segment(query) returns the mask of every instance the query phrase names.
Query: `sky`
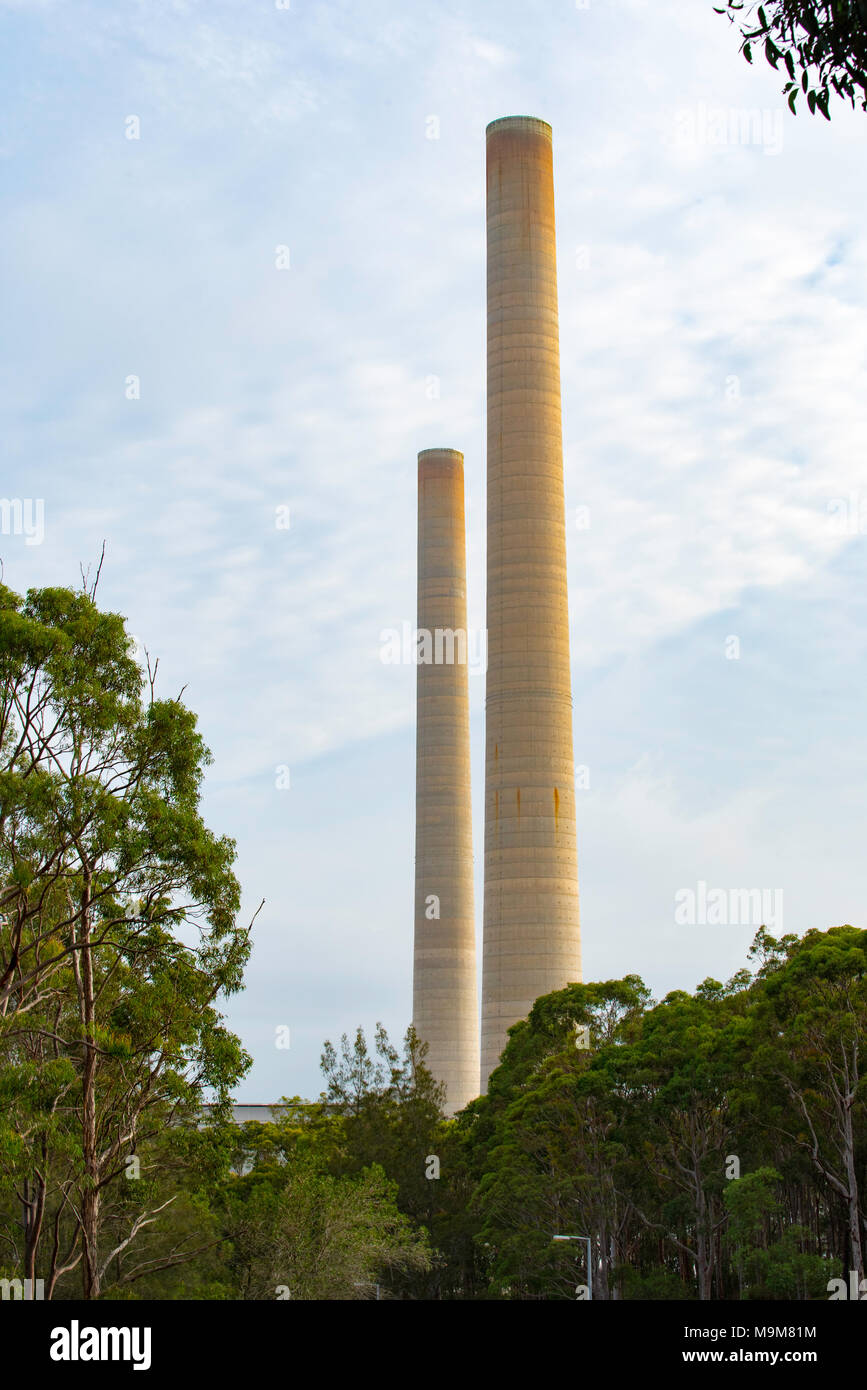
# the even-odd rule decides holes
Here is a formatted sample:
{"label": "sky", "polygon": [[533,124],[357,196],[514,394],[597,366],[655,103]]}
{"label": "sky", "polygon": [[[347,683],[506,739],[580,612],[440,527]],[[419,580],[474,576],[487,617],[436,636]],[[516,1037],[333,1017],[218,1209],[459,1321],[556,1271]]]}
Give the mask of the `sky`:
{"label": "sky", "polygon": [[[2,494],[11,501],[0,548],[8,586],[74,585],[107,545],[98,595],[160,663],[158,692],[184,695],[214,756],[202,797],[208,826],[235,838],[247,919],[263,897],[245,989],[224,1011],[255,1061],[237,1096],[248,1103],[319,1093],[321,1043],[380,1021],[399,1039],[411,1018],[415,667],[382,663],[382,632],[415,622],[416,452],[441,445],[465,452],[470,628],[484,628],[485,288],[484,126],[505,114],[538,115],[553,125],[563,389],[565,474],[581,907],[585,980],[641,974],[656,996],[735,973],[761,920],[776,934],[867,922],[864,788],[867,771],[867,251],[866,114],[836,102],[831,123],[786,109],[781,74],[739,55],[737,33],[707,0],[489,0],[404,6],[345,0],[0,0],[0,122]],[[484,676],[470,674],[478,927],[482,900]],[[751,889],[764,895],[744,924],[736,902]]]}

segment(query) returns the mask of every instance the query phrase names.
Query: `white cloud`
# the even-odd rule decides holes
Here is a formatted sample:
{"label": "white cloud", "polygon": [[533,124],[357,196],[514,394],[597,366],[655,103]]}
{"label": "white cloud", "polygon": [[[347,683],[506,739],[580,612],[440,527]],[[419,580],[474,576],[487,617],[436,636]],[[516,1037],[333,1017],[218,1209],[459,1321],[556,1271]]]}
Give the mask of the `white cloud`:
{"label": "white cloud", "polygon": [[[2,537],[7,583],[69,582],[109,542],[101,592],[156,656],[168,691],[184,686],[217,759],[207,786],[272,904],[262,923],[266,968],[278,958],[281,926],[327,862],[325,816],[285,884],[283,868],[258,853],[275,764],[286,762],[315,782],[336,758],[346,805],[364,806],[384,874],[394,825],[376,801],[389,777],[411,802],[411,761],[361,773],[352,759],[409,734],[415,673],[378,661],[380,630],[414,619],[416,451],[439,442],[465,450],[471,626],[484,621],[484,124],[503,113],[536,111],[554,124],[575,709],[600,685],[615,721],[617,672],[654,691],[620,710],[630,759],[594,806],[580,846],[588,955],[621,930],[625,969],[642,942],[641,901],[662,857],[677,843],[729,876],[772,852],[771,813],[807,844],[817,829],[808,812],[781,807],[766,761],[697,818],[682,807],[697,754],[653,722],[664,702],[654,671],[682,681],[686,713],[710,720],[689,663],[717,620],[735,633],[755,622],[740,673],[761,706],[783,682],[818,764],[800,768],[801,785],[831,777],[798,657],[787,649],[777,676],[773,602],[817,602],[827,614],[825,663],[857,680],[860,579],[846,568],[860,533],[829,526],[829,501],[867,492],[864,189],[851,175],[863,146],[864,120],[839,108],[831,125],[787,117],[781,153],[771,159],[757,146],[677,148],[676,111],[700,105],[775,110],[780,76],[746,66],[725,20],[674,0],[655,4],[503,5],[479,19],[446,5],[396,15],[386,0],[277,8],[151,1],[133,6],[41,7],[28,17],[29,120],[11,111],[6,185],[14,194],[5,265],[7,491],[46,497],[46,543],[25,549]],[[314,972],[360,930],[355,889],[333,880],[306,968]],[[376,921],[384,954],[406,945],[409,907],[394,888],[381,912],[370,884],[363,914]],[[634,758],[641,743],[673,749],[656,782]],[[828,876],[805,865],[797,889],[819,911]],[[624,844],[633,846],[630,895],[617,897]],[[834,778],[842,805],[858,781],[844,759]],[[863,735],[844,714],[842,742],[863,759]],[[123,117],[142,114],[142,141],[124,140]],[[127,373],[141,374],[142,400],[123,400]],[[832,797],[820,815],[849,844]],[[275,269],[274,248],[291,246],[291,270]],[[275,528],[276,506],[290,506],[291,529]],[[440,115],[439,139],[425,138],[429,113]],[[593,740],[615,736],[600,713]],[[589,507],[590,529],[577,528],[577,506]]]}

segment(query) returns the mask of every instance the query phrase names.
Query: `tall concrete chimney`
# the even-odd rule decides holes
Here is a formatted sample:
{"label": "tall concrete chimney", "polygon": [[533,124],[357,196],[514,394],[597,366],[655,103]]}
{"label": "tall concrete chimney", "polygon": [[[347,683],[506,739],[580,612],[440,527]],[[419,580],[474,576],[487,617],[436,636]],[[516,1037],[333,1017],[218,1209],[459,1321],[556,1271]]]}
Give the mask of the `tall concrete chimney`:
{"label": "tall concrete chimney", "polygon": [[479,1038],[474,905],[469,719],[463,455],[454,449],[427,449],[418,454],[418,603],[419,659],[417,678],[416,817],[413,1023],[420,1037],[430,1045],[426,1062],[436,1078],[446,1084],[446,1113],[454,1113],[479,1095]]}
{"label": "tall concrete chimney", "polygon": [[487,369],[488,373],[487,596],[488,658],[486,708],[485,864],[481,1085],[483,1091],[507,1041],[507,1028],[527,1016],[536,998],[581,979],[563,470],[558,315],[551,127],[540,119],[518,116],[493,121],[487,128]]}

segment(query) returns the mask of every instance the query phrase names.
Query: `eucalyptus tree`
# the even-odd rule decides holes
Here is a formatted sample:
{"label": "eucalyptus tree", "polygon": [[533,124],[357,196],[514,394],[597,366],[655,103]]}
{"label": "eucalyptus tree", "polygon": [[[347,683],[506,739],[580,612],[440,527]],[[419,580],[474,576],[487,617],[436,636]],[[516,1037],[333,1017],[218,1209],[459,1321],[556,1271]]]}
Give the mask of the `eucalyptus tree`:
{"label": "eucalyptus tree", "polygon": [[714,8],[740,27],[741,51],[748,62],[753,62],[754,51],[761,53],[772,67],[785,72],[787,79],[783,91],[792,112],[796,113],[798,95],[805,94],[810,113],[819,112],[829,121],[832,93],[867,111],[867,0],[750,0],[725,0],[725,5]]}
{"label": "eucalyptus tree", "polygon": [[0,1167],[7,1195],[21,1204],[23,1236],[6,1223],[6,1246],[19,1256],[27,1278],[43,1269],[49,1289],[80,1263],[84,1297],[98,1297],[112,1261],[160,1212],[132,1204],[126,1232],[107,1249],[101,1241],[106,1193],[137,1174],[136,1147],[167,1126],[188,1125],[188,1144],[205,1090],[216,1096],[216,1125],[225,1125],[230,1090],[250,1062],[224,1024],[216,1001],[241,988],[251,929],[239,923],[240,889],[233,872],[234,842],[207,829],[199,805],[203,773],[211,757],[183,700],[155,697],[156,666],[141,670],[121,616],[98,609],[94,589],[42,588],[20,596],[0,585],[0,1094]]}
{"label": "eucalyptus tree", "polygon": [[766,974],[761,984],[755,1059],[758,1072],[765,1082],[765,1118],[791,1148],[807,1156],[817,1177],[844,1204],[851,1266],[862,1279],[867,1225],[864,1203],[864,1165],[867,1148],[867,931],[847,925],[824,932],[812,931],[788,947],[788,958]]}

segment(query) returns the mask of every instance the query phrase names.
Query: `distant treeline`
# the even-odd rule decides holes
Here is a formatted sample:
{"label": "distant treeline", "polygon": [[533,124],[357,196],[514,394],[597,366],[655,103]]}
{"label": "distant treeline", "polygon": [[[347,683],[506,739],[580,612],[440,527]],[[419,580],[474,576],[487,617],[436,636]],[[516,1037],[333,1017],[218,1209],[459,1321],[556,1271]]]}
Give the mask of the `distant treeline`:
{"label": "distant treeline", "polygon": [[744,969],[725,985],[709,978],[692,995],[678,990],[654,1006],[639,978],[576,986],[538,1000],[528,1021],[516,1027],[487,1095],[458,1120],[459,1147],[473,1191],[467,1205],[473,1238],[482,1255],[475,1274],[488,1296],[519,1298],[573,1297],[587,1281],[581,1244],[552,1242],[552,1232],[590,1236],[595,1297],[653,1299],[827,1299],[841,1289],[828,1281],[863,1276],[865,1162],[867,1158],[867,1100],[862,1055],[867,1039],[867,932],[846,926],[777,941],[761,929],[750,952],[756,974]]}
{"label": "distant treeline", "polygon": [[[849,1296],[862,1280],[867,1119],[860,1056],[867,1023],[867,931],[842,927],[774,941],[763,929],[751,949],[756,971],[743,970],[725,985],[707,979],[693,995],[677,990],[655,1005],[638,977],[571,987],[538,1000],[528,1020],[515,1026],[488,1093],[450,1122],[440,1115],[440,1095],[412,1029],[400,1054],[380,1027],[372,1051],[362,1032],[323,1053],[326,1088],[317,1101],[286,1100],[272,1123],[175,1125],[137,1149],[138,1176],[120,1178],[104,1208],[103,1243],[118,1247],[143,1213],[158,1212],[113,1259],[102,1280],[108,1298],[329,1299],[578,1299],[619,1299],[824,1299]],[[0,1217],[6,1252],[20,1242],[20,1214],[9,1192]],[[56,1282],[54,1297],[80,1297],[80,1281],[72,1270]],[[60,1212],[59,1231],[74,1238],[75,1219]]]}
{"label": "distant treeline", "polygon": [[242,987],[252,925],[240,923],[234,842],[209,830],[200,816],[200,790],[210,755],[182,698],[156,698],[156,662],[139,658],[122,619],[95,606],[98,575],[78,591],[49,587],[20,596],[0,584],[0,1297],[199,1299],[576,1299],[669,1299],[826,1298],[858,1292],[864,1275],[865,1093],[861,1056],[867,1024],[867,932],[848,926],[776,940],[762,928],[751,950],[752,968],[654,1003],[639,977],[567,988],[537,1001],[528,1020],[516,1025],[487,1094],[449,1121],[412,1028],[399,1052],[379,1028],[371,1051],[362,1032],[323,1051],[324,1090],[317,1100],[288,1099],[270,1124],[232,1125],[230,1100],[251,1062],[219,1012],[224,999]]}

